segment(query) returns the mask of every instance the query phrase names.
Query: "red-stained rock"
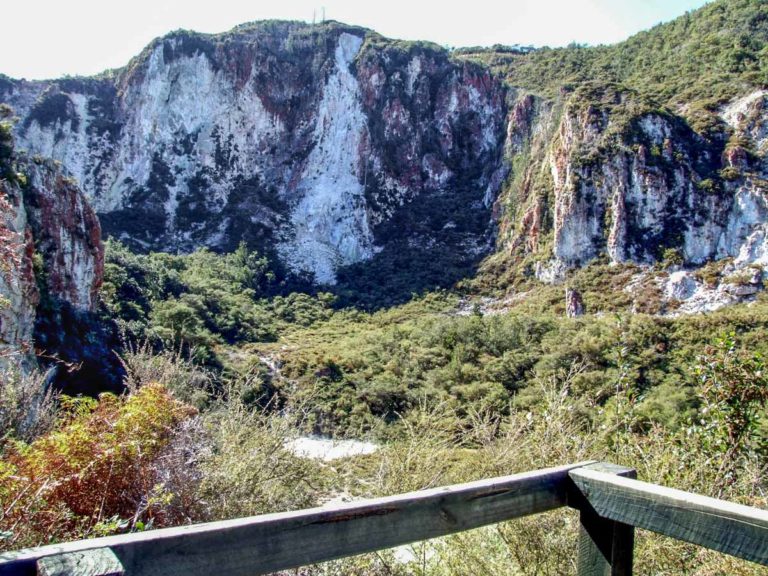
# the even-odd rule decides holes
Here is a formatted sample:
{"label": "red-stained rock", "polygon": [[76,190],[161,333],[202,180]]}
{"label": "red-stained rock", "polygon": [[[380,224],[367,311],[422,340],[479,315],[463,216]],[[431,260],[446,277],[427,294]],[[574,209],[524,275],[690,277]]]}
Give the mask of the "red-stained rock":
{"label": "red-stained rock", "polygon": [[20,159],[16,168],[26,176],[27,185],[5,183],[2,189],[3,196],[9,200],[10,208],[3,216],[2,226],[13,234],[3,245],[4,251],[16,256],[4,274],[0,274],[0,295],[6,300],[0,308],[0,361],[20,356],[26,365],[33,364],[33,335],[42,288],[47,298],[71,305],[75,311],[91,312],[95,309],[97,293],[103,279],[104,252],[98,218],[76,185],[62,173],[61,169],[54,161]]}
{"label": "red-stained rock", "polygon": [[[394,245],[393,239],[429,235],[426,244],[451,243],[468,262],[490,249],[491,207],[503,186],[507,91],[501,79],[479,64],[461,61],[437,45],[391,41],[361,28],[330,22],[313,26],[295,22],[265,22],[242,25],[227,33],[211,35],[177,31],[151,43],[130,65],[108,77],[13,84],[7,99],[20,118],[16,135],[25,150],[61,161],[98,212],[104,231],[138,250],[190,251],[203,246],[228,252],[244,240],[260,251],[275,253],[287,270],[313,274],[319,283],[333,283],[337,269],[369,260]],[[430,206],[426,210],[434,216],[426,229],[408,213],[414,202]],[[269,218],[260,203],[266,195],[274,200]],[[404,229],[392,236],[393,225]]]}
{"label": "red-stained rock", "polygon": [[739,146],[734,146],[726,149],[723,155],[723,164],[729,167],[741,170],[747,169],[749,166],[749,156],[746,150]]}
{"label": "red-stained rock", "polygon": [[36,251],[42,256],[49,295],[69,303],[77,310],[91,311],[95,309],[97,292],[103,280],[104,249],[101,239],[101,230],[98,218],[73,180],[65,176],[56,164],[49,160],[39,160],[26,163],[23,168],[27,176],[29,185],[23,194]]}
{"label": "red-stained rock", "polygon": [[27,215],[18,186],[0,181],[0,205],[3,209],[0,215],[0,250],[2,265],[0,269],[0,366],[10,359],[20,358],[24,364],[31,364],[35,361],[32,352],[32,336],[39,295],[33,269],[34,241],[27,225]]}

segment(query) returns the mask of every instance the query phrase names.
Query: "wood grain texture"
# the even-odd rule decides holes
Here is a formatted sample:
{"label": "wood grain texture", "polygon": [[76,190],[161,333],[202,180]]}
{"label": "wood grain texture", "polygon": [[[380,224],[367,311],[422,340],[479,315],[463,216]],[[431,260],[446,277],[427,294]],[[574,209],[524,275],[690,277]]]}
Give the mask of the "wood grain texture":
{"label": "wood grain texture", "polygon": [[110,549],[106,548],[97,549],[46,557],[37,561],[37,572],[39,576],[123,576],[124,572],[120,561]]}
{"label": "wood grain texture", "polygon": [[580,517],[579,550],[577,575],[582,576],[632,576],[633,570],[634,527],[629,525],[602,518],[595,513],[587,510],[581,510]]}
{"label": "wood grain texture", "polygon": [[129,576],[214,574],[247,575],[264,574],[423,540],[554,509],[565,505],[570,482],[567,472],[588,463],[583,463],[465,484],[439,488],[339,506],[268,515],[68,543],[0,555],[0,574],[33,574],[36,561],[43,557],[99,548],[111,548]]}
{"label": "wood grain texture", "polygon": [[[580,510],[579,554],[577,572],[579,576],[631,576],[633,567],[634,527],[601,517],[579,489],[578,494],[571,496],[569,504],[576,507]],[[636,478],[636,470],[608,463],[601,462],[584,467],[584,469],[631,478]]]}
{"label": "wood grain texture", "polygon": [[576,485],[599,515],[608,519],[646,529],[761,564],[768,565],[768,511],[749,507],[605,473],[584,468],[571,471],[570,476]]}

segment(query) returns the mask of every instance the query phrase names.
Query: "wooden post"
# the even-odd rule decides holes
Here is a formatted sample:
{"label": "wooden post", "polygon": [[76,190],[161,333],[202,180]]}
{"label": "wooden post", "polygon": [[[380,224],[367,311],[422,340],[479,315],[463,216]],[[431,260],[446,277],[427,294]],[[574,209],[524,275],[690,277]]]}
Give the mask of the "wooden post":
{"label": "wooden post", "polygon": [[768,566],[768,510],[758,509],[623,477],[586,466],[569,472],[569,477],[582,496],[586,497],[594,510],[602,518],[652,531],[714,550]]}
{"label": "wooden post", "polygon": [[[631,576],[633,565],[634,528],[635,527],[602,517],[598,514],[588,500],[588,494],[582,493],[578,488],[574,488],[571,505],[580,510],[580,525],[578,567],[577,572],[578,576]],[[584,468],[636,479],[636,470],[607,463],[596,463]]]}

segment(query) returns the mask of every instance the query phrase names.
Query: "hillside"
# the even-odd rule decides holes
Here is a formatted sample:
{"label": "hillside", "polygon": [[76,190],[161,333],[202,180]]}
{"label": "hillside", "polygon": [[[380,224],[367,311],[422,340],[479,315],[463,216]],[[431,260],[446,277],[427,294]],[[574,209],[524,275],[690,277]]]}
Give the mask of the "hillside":
{"label": "hillside", "polygon": [[694,109],[720,105],[733,98],[765,86],[767,71],[765,67],[768,9],[764,2],[749,0],[734,0],[730,2],[712,2],[700,9],[636,35],[616,45],[593,47],[579,46],[557,49],[546,48],[528,52],[511,49],[458,49],[458,55],[487,65],[504,78],[508,84],[552,99],[564,88],[568,90],[586,82],[617,83],[663,105],[685,109],[695,102]]}
{"label": "hillside", "polygon": [[[766,41],[765,2],[717,2],[613,46],[544,49],[532,51],[470,49],[458,50],[458,57],[486,64],[514,90],[512,137],[510,185],[501,196],[496,209],[503,212],[500,241],[517,255],[528,255],[527,266],[539,266],[538,277],[561,276],[562,269],[604,253],[612,261],[650,262],[663,260],[664,254],[692,265],[738,252],[716,229],[740,227],[741,215],[725,216],[730,203],[751,202],[741,195],[751,188],[759,202],[764,190],[764,145],[759,127],[767,76],[761,60]],[[517,259],[502,258],[504,267],[519,267]],[[499,276],[497,263],[489,276]]]}
{"label": "hillside", "polygon": [[[593,458],[638,467],[641,478],[761,507],[766,506],[768,294],[763,291],[768,255],[768,0],[720,0],[613,46],[530,49],[500,47],[447,50],[434,44],[387,39],[370,30],[339,23],[254,22],[214,35],[179,30],[152,42],[124,68],[93,77],[31,82],[0,77],[0,109],[0,510],[0,547],[7,549],[59,540],[207,521],[416,489]],[[415,560],[388,553],[309,568],[306,574],[573,574],[574,517],[559,513],[417,546]],[[643,534],[638,539],[638,570],[649,573],[761,574],[760,568]],[[304,435],[370,440],[377,451],[332,462],[308,460],[289,448]]]}
{"label": "hillside", "polygon": [[105,77],[44,82],[3,82],[0,97],[11,105],[20,117],[16,133],[19,148],[61,161],[73,174],[97,211],[106,234],[127,243],[133,250],[187,252],[205,246],[220,252],[233,251],[242,240],[280,264],[283,274],[325,285],[335,285],[349,267],[365,261],[381,268],[404,268],[416,288],[422,276],[425,288],[437,273],[449,272],[452,282],[467,273],[490,245],[490,205],[503,180],[502,151],[505,112],[504,91],[482,66],[454,62],[444,50],[428,44],[387,42],[372,32],[332,22],[314,26],[283,21],[243,25],[218,36],[179,31],[157,40],[125,68]]}

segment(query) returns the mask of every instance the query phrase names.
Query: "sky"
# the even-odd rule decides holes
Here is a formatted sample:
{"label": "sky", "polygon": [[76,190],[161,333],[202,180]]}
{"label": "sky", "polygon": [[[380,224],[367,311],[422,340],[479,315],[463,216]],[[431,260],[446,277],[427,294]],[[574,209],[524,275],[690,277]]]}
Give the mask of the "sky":
{"label": "sky", "polygon": [[88,75],[123,66],[154,38],[180,28],[212,33],[225,31],[240,23],[262,19],[321,20],[323,12],[326,18],[370,28],[388,37],[412,40],[428,40],[449,47],[513,44],[556,47],[575,42],[592,45],[613,43],[706,4],[705,0],[473,0],[462,2],[418,2],[414,0],[385,0],[377,3],[360,0],[218,0],[203,2],[192,0],[133,0],[129,2],[110,0],[10,0],[2,8],[3,27],[0,36],[0,73],[16,78],[39,79],[73,75]]}

